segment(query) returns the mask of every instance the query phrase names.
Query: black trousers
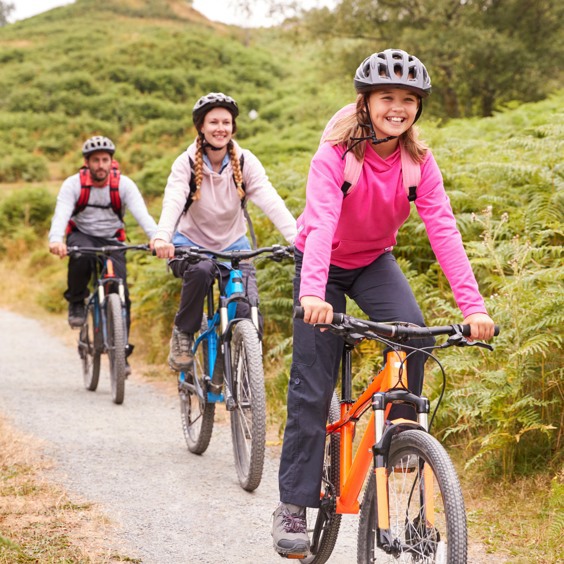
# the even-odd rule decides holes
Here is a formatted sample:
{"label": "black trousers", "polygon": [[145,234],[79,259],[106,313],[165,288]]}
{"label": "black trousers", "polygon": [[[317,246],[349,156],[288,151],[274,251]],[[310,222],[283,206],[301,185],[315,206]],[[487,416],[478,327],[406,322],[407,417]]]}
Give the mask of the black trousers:
{"label": "black trousers", "polygon": [[[69,260],[67,276],[67,289],[64,294],[65,299],[71,303],[78,302],[83,302],[89,295],[89,284],[96,267],[96,262],[97,258],[92,255],[84,255],[78,257],[70,256]],[[78,231],[74,231],[67,236],[66,246],[98,247],[121,245],[116,239],[109,239],[91,236]],[[124,281],[125,297],[127,312],[127,328],[129,335],[130,321],[130,311],[131,305],[127,283],[126,262],[125,252],[117,252],[112,254],[112,260],[114,267],[115,274]]]}
{"label": "black trousers", "polygon": [[[219,271],[220,284],[224,287],[228,280],[230,271],[228,267],[208,260],[193,264],[183,260],[171,259],[169,265],[175,277],[183,279],[179,307],[175,319],[175,324],[180,331],[193,334],[199,331],[201,324],[206,297]],[[240,269],[243,275],[243,281],[246,291],[247,298],[253,303],[258,304],[259,299],[255,267],[249,263],[240,263]],[[236,316],[250,318],[250,305],[240,301],[237,305]],[[259,312],[260,333],[262,336],[262,317]]]}
{"label": "black trousers", "polygon": [[[318,507],[320,502],[319,496],[325,444],[325,428],[332,395],[337,381],[344,343],[341,338],[327,331],[322,332],[298,319],[294,319],[293,358],[288,389],[287,406],[287,417],[279,473],[280,501],[310,507]],[[370,319],[376,321],[403,321],[424,325],[422,314],[406,279],[392,254],[386,253],[366,267],[348,270],[331,265],[326,290],[326,301],[332,305],[335,312],[345,312],[347,295],[354,300]],[[418,353],[409,357],[409,389],[420,396],[422,390],[424,366],[426,355]],[[294,304],[299,305],[298,298],[303,254],[295,250],[296,276],[294,280]],[[408,406],[393,406],[393,417],[415,418],[414,409]],[[418,340],[418,346],[432,346],[434,338]]]}

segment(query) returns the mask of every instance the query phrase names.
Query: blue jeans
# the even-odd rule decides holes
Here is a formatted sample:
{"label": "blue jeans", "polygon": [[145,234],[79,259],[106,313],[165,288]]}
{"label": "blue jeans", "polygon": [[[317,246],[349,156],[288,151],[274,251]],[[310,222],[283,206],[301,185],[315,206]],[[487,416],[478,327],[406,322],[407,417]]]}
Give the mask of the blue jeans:
{"label": "blue jeans", "polygon": [[[325,429],[332,395],[337,381],[343,348],[343,339],[330,332],[321,332],[302,320],[294,319],[293,356],[287,399],[287,421],[284,436],[279,475],[280,501],[310,507],[320,507],[320,487],[326,434]],[[375,321],[403,321],[424,325],[422,314],[406,279],[392,254],[387,252],[366,267],[354,269],[344,269],[330,265],[326,290],[326,301],[332,305],[335,312],[346,312],[346,296],[352,298],[369,318]],[[418,353],[409,357],[409,369],[408,384],[411,391],[420,395],[422,390],[424,365],[427,355]],[[294,281],[294,304],[299,305],[298,297],[303,254],[295,249],[296,274]],[[394,405],[392,417],[416,418],[412,407]],[[432,346],[434,339],[418,339],[418,346]]]}

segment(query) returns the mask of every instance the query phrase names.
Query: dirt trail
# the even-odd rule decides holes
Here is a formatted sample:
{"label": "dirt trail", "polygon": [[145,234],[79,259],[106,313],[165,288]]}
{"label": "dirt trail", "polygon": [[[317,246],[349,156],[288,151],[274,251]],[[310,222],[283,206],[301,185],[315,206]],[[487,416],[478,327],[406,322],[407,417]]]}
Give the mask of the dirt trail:
{"label": "dirt trail", "polygon": [[[191,455],[186,449],[181,429],[178,400],[173,385],[164,388],[143,381],[134,375],[127,381],[124,405],[112,404],[106,365],[103,361],[100,385],[96,393],[86,391],[82,385],[81,367],[70,330],[65,327],[61,335],[55,335],[51,325],[0,309],[0,412],[17,428],[41,440],[45,455],[55,461],[49,478],[62,486],[76,502],[91,501],[115,524],[115,537],[107,541],[117,553],[139,559],[144,564],[193,564],[239,563],[280,564],[285,561],[273,552],[270,533],[271,514],[278,500],[277,476],[279,448],[268,446],[262,483],[254,493],[247,493],[240,488],[234,467],[229,426],[224,410],[220,408],[209,450],[202,456]],[[350,564],[356,560],[356,516],[344,515],[338,542],[330,562],[334,564]],[[504,563],[504,558],[486,554],[478,544],[470,546],[469,564]]]}
{"label": "dirt trail", "polygon": [[[268,448],[262,483],[253,494],[243,491],[237,482],[228,423],[217,422],[209,449],[203,456],[192,455],[186,449],[181,428],[177,397],[133,376],[127,381],[124,405],[112,404],[105,363],[98,391],[94,394],[83,389],[78,355],[74,346],[69,346],[68,335],[57,337],[38,321],[0,310],[0,410],[18,429],[44,440],[45,454],[57,462],[51,477],[77,499],[95,502],[116,524],[115,547],[120,553],[139,558],[146,564],[214,563],[218,562],[276,564],[283,562],[271,549],[270,516],[277,502],[278,453],[276,448]],[[343,564],[354,561],[356,541],[353,517],[349,516],[331,563]]]}

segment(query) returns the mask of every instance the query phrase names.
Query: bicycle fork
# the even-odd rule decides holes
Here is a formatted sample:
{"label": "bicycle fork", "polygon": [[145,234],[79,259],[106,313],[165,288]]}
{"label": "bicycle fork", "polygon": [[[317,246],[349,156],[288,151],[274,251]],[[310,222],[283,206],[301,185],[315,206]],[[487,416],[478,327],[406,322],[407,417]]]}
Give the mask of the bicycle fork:
{"label": "bicycle fork", "polygon": [[[372,448],[373,454],[376,491],[377,515],[377,544],[387,552],[394,554],[399,547],[394,546],[392,539],[397,538],[391,531],[389,516],[388,479],[388,456],[393,436],[406,429],[419,429],[426,432],[428,428],[428,417],[430,410],[430,404],[427,398],[417,396],[404,389],[394,388],[398,383],[391,381],[390,383],[391,390],[384,392],[378,392],[373,395],[372,404],[374,419],[374,427],[375,443]],[[420,476],[420,491],[415,493],[421,496],[424,510],[421,516],[428,527],[434,527],[434,509],[433,472],[430,466],[426,462],[415,470]],[[407,403],[414,407],[417,413],[417,422],[404,419],[396,419],[386,425],[386,419],[392,404],[396,402]],[[390,372],[393,378],[398,375],[398,370],[405,368],[405,353],[401,351],[388,352],[387,361],[395,363]]]}

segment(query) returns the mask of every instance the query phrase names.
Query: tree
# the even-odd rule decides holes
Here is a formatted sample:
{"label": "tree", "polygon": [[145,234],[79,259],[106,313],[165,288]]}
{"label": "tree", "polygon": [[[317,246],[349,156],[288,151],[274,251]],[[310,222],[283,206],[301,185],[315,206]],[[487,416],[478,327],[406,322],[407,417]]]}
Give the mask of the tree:
{"label": "tree", "polygon": [[0,27],[4,26],[9,23],[8,19],[10,15],[15,8],[14,4],[6,2],[0,1]]}
{"label": "tree", "polygon": [[[562,77],[562,66],[557,64],[563,57],[562,24],[564,17],[564,3],[557,0],[342,0],[333,13],[331,24],[327,26],[327,14],[319,12],[319,17],[324,19],[327,36],[342,38],[342,46],[353,44],[347,50],[354,53],[357,63],[373,51],[390,47],[403,48],[422,59],[430,72],[435,93],[430,101],[436,113],[454,117],[478,115],[489,116],[500,106],[513,100],[526,101],[540,100],[548,93],[558,87]],[[342,60],[348,62],[352,57],[343,52]],[[348,74],[355,71],[347,67]]]}

